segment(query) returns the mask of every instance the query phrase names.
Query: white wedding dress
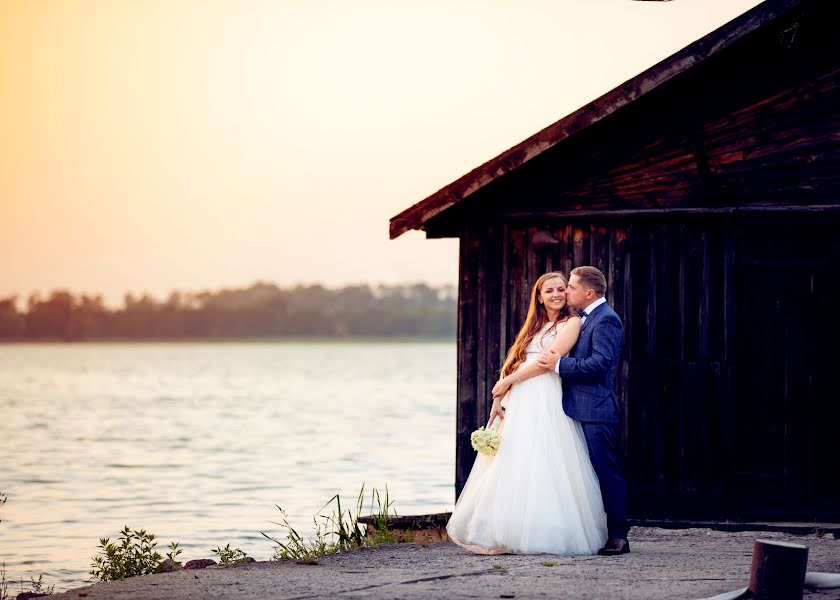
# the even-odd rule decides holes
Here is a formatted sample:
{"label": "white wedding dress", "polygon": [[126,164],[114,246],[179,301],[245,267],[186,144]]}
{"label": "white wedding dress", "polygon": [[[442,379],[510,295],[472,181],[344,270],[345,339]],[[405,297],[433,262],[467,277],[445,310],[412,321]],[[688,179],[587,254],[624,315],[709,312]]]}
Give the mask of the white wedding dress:
{"label": "white wedding dress", "polygon": [[[562,392],[560,378],[554,373],[544,373],[513,385],[507,396],[505,418],[500,427],[501,443],[496,456],[478,455],[447,526],[448,536],[457,544],[473,552],[484,554],[519,554],[546,553],[562,555],[595,554],[607,541],[607,524],[598,480],[591,463],[580,423],[566,416],[562,408]],[[557,334],[548,323],[526,349],[526,364],[535,361],[540,352],[551,344]]]}

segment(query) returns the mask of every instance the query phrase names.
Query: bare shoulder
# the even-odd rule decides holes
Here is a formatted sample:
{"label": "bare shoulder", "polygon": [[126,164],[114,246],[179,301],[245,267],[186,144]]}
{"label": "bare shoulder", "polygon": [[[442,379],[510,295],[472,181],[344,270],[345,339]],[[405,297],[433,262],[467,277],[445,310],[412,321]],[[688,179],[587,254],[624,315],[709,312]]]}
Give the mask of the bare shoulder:
{"label": "bare shoulder", "polygon": [[575,328],[579,329],[581,327],[582,319],[578,316],[570,316],[562,322],[564,327],[568,327]]}

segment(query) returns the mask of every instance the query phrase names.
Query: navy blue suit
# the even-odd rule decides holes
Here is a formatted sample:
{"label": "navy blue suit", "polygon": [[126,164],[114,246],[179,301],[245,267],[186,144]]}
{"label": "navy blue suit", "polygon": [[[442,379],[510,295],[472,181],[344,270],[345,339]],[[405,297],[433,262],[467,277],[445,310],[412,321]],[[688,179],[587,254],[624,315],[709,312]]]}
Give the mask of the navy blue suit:
{"label": "navy blue suit", "polygon": [[567,357],[561,358],[558,364],[558,371],[562,381],[564,411],[569,417],[581,422],[591,460],[599,481],[608,522],[609,538],[626,538],[628,529],[627,520],[627,488],[619,452],[620,434],[620,416],[618,402],[614,390],[614,380],[623,345],[623,326],[620,318],[608,304],[604,303],[592,310],[583,324],[578,341]]}

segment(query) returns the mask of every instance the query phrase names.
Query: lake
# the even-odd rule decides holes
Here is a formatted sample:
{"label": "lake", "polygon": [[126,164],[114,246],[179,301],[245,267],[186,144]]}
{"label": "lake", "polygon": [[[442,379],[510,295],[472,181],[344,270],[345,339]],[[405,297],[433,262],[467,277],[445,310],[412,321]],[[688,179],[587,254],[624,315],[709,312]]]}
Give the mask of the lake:
{"label": "lake", "polygon": [[0,510],[0,563],[5,562],[11,593],[20,591],[17,581],[44,574],[44,582],[58,591],[84,584],[100,537],[115,538],[124,525],[156,534],[161,555],[170,541],[179,541],[184,550],[179,559],[214,558],[211,549],[229,544],[262,561],[271,558],[274,546],[259,532],[281,537],[279,504],[302,535],[312,531],[312,517],[335,492],[351,507],[362,484],[384,491],[386,483],[398,515],[450,511],[454,503],[454,464],[456,349],[453,342],[339,342],[0,344],[0,489],[9,499]]}

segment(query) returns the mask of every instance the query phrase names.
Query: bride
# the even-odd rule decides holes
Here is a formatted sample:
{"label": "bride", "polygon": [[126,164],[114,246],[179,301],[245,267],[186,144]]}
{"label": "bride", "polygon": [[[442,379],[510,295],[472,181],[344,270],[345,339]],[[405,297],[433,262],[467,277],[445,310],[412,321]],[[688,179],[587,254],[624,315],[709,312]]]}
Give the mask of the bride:
{"label": "bride", "polygon": [[500,447],[495,456],[478,455],[447,526],[449,537],[460,546],[480,554],[527,553],[547,553],[565,555],[595,554],[607,541],[607,524],[598,480],[590,461],[581,425],[563,413],[561,382],[558,375],[535,364],[539,353],[550,347],[565,356],[577,342],[582,320],[570,312],[566,298],[567,281],[562,273],[550,272],[539,277],[533,287],[526,320],[509,351],[502,367],[501,378],[493,388],[494,399],[487,427],[499,416]]}

